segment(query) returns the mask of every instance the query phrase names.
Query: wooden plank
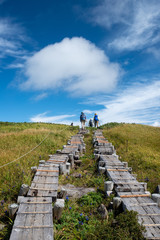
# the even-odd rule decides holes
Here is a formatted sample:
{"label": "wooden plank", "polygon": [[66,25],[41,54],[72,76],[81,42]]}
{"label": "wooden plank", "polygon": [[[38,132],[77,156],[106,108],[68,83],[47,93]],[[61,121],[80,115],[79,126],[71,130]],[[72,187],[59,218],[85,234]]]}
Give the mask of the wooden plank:
{"label": "wooden plank", "polygon": [[121,181],[126,180],[137,180],[133,177],[125,178],[118,177],[116,177],[112,180],[114,181],[119,180],[123,180]]}
{"label": "wooden plank", "polygon": [[20,214],[50,214],[50,210],[49,212],[45,211],[47,212],[43,211],[44,212],[38,212],[34,211],[36,212],[18,212],[17,215]]}
{"label": "wooden plank", "polygon": [[35,176],[44,177],[53,177],[53,178],[59,175],[57,173],[54,175],[42,174],[40,173]]}
{"label": "wooden plank", "polygon": [[160,222],[159,224],[143,224],[143,226],[160,226]]}
{"label": "wooden plank", "polygon": [[58,183],[56,182],[44,182],[46,183],[42,182],[32,181],[32,183],[44,184],[42,185],[47,184],[53,184],[51,185],[56,184]]}
{"label": "wooden plank", "polygon": [[68,159],[69,158],[67,154],[55,154],[53,155],[49,155],[50,157],[50,159],[55,159],[60,160],[63,159],[61,160]]}
{"label": "wooden plank", "polygon": [[50,164],[46,161],[45,164],[39,164],[39,167],[37,168],[42,169],[40,168],[44,169],[42,168],[54,169],[54,170],[58,169],[59,165],[58,167],[57,164],[54,163]]}
{"label": "wooden plank", "polygon": [[114,162],[116,163],[112,162],[110,162],[100,161],[104,163],[106,167],[123,167],[124,169],[124,165],[122,163]]}
{"label": "wooden plank", "polygon": [[130,206],[154,206],[152,205],[158,206],[158,204],[156,203],[150,202],[152,203],[140,203],[134,204],[130,204]]}
{"label": "wooden plank", "polygon": [[152,213],[148,214],[137,214],[140,216],[160,216],[160,214]]}
{"label": "wooden plank", "polygon": [[108,171],[115,171],[124,172],[128,172],[128,170],[124,169],[105,169]]}
{"label": "wooden plank", "polygon": [[108,141],[106,140],[101,140],[97,139],[98,143],[108,143]]}
{"label": "wooden plank", "polygon": [[36,190],[29,190],[29,191],[27,195],[28,196],[33,197],[37,196],[38,197],[52,197],[55,201],[57,197],[57,191],[49,190],[47,188],[46,192],[45,190],[34,189]]}
{"label": "wooden plank", "polygon": [[56,173],[52,173],[52,175],[46,174],[36,174],[34,177],[33,182],[41,182],[39,183],[44,182],[42,183],[49,181],[47,182],[52,182],[54,185],[54,183],[58,183],[58,174]]}
{"label": "wooden plank", "polygon": [[51,160],[47,160],[47,162],[51,162],[60,163],[64,163],[66,161],[64,160],[60,160],[52,159],[54,160],[49,159]]}
{"label": "wooden plank", "polygon": [[119,185],[142,185],[140,183],[136,181],[132,182],[128,181],[130,182],[115,182],[114,180],[114,184]]}
{"label": "wooden plank", "polygon": [[137,187],[139,186],[135,187],[127,185],[125,186],[119,186],[115,187],[115,190],[118,192],[129,192],[130,191],[135,192],[139,192],[143,193],[144,192],[144,188],[142,187]]}
{"label": "wooden plank", "polygon": [[41,188],[35,187],[36,188],[30,187],[30,190],[34,190],[43,191],[56,191],[58,187],[54,188],[48,188],[50,189],[45,188]]}
{"label": "wooden plank", "polygon": [[51,170],[41,169],[37,169],[37,172],[59,172],[59,170]]}
{"label": "wooden plank", "polygon": [[53,202],[39,202],[41,201],[37,202],[31,202],[33,201],[29,202],[23,202],[23,204],[49,204]]}
{"label": "wooden plank", "polygon": [[141,195],[136,194],[134,195],[123,195],[119,196],[122,198],[126,198],[139,197],[149,197],[151,195],[149,194],[139,194]]}
{"label": "wooden plank", "polygon": [[16,226],[16,228],[26,229],[39,228],[54,228],[51,226]]}
{"label": "wooden plank", "polygon": [[63,149],[71,148],[76,149],[78,149],[78,146],[76,145],[65,145],[65,147]]}

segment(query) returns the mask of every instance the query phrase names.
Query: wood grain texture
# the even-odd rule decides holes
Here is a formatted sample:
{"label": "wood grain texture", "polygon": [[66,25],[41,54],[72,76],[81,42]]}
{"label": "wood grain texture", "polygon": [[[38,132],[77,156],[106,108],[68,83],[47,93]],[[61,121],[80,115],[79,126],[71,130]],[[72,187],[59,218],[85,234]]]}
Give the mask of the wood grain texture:
{"label": "wood grain texture", "polygon": [[38,197],[37,198],[33,197],[27,197],[25,198],[24,198],[19,207],[17,215],[14,224],[10,238],[10,240],[25,240],[27,239],[32,240],[39,239],[44,240],[48,239],[49,240],[54,240],[53,227],[52,205],[52,198]]}

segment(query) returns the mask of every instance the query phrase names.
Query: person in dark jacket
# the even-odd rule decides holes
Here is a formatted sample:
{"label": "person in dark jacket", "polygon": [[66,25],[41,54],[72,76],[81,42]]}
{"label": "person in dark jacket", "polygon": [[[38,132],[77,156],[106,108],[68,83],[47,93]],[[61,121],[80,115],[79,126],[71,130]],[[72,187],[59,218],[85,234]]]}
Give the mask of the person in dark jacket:
{"label": "person in dark jacket", "polygon": [[83,112],[81,112],[80,119],[81,124],[81,128],[84,129],[85,128],[86,116]]}
{"label": "person in dark jacket", "polygon": [[91,118],[89,121],[89,127],[93,127],[93,120]]}

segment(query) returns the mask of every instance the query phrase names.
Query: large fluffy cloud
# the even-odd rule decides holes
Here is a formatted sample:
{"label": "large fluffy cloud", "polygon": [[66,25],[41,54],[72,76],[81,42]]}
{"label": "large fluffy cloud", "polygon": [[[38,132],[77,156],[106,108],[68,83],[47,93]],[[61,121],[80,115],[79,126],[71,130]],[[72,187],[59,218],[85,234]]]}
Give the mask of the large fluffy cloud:
{"label": "large fluffy cloud", "polygon": [[114,34],[114,38],[109,44],[109,46],[117,49],[121,51],[124,50],[130,50],[141,49],[149,45],[150,46],[158,42],[159,42],[160,28],[159,22],[160,20],[160,2],[155,0],[150,1],[146,0],[133,0],[135,1],[127,0],[120,1],[118,0],[103,0],[100,5],[97,6],[91,10],[92,21],[97,24],[105,27],[108,29],[114,25],[118,25],[117,38]]}
{"label": "large fluffy cloud", "polygon": [[75,37],[70,39],[68,38],[63,39],[61,42],[50,45],[44,48],[35,54],[30,58],[27,61],[25,69],[25,73],[27,80],[21,84],[21,88],[24,89],[45,90],[52,89],[62,89],[72,93],[73,94],[84,95],[88,95],[96,93],[107,92],[114,88],[120,75],[120,69],[119,65],[115,63],[111,63],[108,58],[103,51],[98,48],[92,43],[85,39],[81,37]]}

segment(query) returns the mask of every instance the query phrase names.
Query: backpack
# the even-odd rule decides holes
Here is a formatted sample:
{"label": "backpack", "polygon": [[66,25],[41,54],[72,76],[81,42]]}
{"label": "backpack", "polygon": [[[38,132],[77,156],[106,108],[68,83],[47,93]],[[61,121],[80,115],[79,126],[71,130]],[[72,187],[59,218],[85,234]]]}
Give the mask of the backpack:
{"label": "backpack", "polygon": [[82,120],[86,120],[86,117],[84,113],[82,114],[81,115],[80,119]]}
{"label": "backpack", "polygon": [[94,117],[94,121],[98,121],[99,119],[98,120],[98,115],[95,115]]}

